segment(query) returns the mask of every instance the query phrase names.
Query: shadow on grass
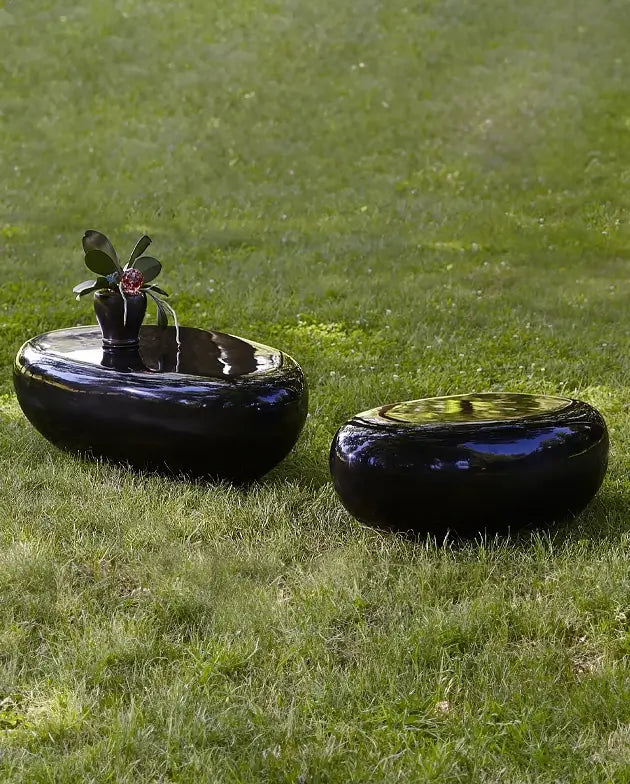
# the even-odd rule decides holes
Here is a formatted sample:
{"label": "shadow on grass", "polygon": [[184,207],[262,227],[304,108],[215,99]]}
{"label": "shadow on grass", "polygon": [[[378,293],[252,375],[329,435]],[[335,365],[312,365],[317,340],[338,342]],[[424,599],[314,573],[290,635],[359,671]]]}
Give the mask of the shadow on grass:
{"label": "shadow on grass", "polygon": [[[357,524],[380,539],[396,539],[405,544],[433,550],[469,551],[473,549],[499,548],[505,550],[526,551],[543,543],[550,548],[565,547],[577,544],[594,545],[607,542],[614,543],[630,532],[630,495],[608,487],[599,493],[585,509],[574,517],[545,525],[532,525],[500,531],[482,531],[470,536],[459,536],[450,531],[437,535],[424,531],[418,532],[385,528],[359,523]],[[126,468],[139,476],[156,476],[171,482],[192,485],[209,492],[227,485],[246,493],[266,488],[273,489],[286,488],[287,484],[297,486],[302,490],[315,493],[331,483],[327,460],[323,457],[316,461],[297,451],[289,456],[261,478],[242,482],[228,482],[183,474],[143,471],[129,467]],[[349,521],[355,526],[358,522],[346,512]]]}
{"label": "shadow on grass", "polygon": [[619,491],[613,488],[607,488],[600,492],[584,511],[572,520],[565,521],[554,530],[553,535],[554,541],[558,543],[574,543],[587,541],[592,543],[613,542],[625,535],[630,533],[630,494]]}
{"label": "shadow on grass", "polygon": [[41,437],[41,447],[47,448],[54,459],[64,460],[64,456],[74,460],[87,470],[97,466],[107,467],[142,480],[160,480],[175,486],[180,485],[191,486],[210,492],[222,486],[229,486],[243,492],[254,491],[267,487],[272,488],[289,484],[298,485],[301,489],[316,491],[320,489],[330,481],[327,459],[310,460],[306,454],[291,454],[263,476],[252,479],[226,479],[201,473],[190,472],[158,465],[141,467],[122,460],[101,456],[94,456],[82,451],[66,450],[48,443]]}
{"label": "shadow on grass", "polygon": [[291,453],[280,463],[258,481],[259,485],[266,485],[290,482],[305,488],[317,490],[330,482],[331,478],[328,466],[328,457],[323,455],[316,458],[304,452]]}
{"label": "shadow on grass", "polygon": [[[387,529],[357,523],[347,512],[342,515],[347,518],[349,529],[357,525],[379,539],[392,540],[425,549],[440,551],[449,550],[456,552],[493,548],[523,552],[543,544],[549,548],[565,548],[578,545],[582,547],[608,543],[612,545],[630,534],[630,492],[625,492],[609,481],[585,509],[575,517],[545,526],[526,526],[519,529],[499,532],[481,532],[469,537],[456,536],[451,532],[434,535],[426,531],[418,532]],[[204,492],[211,493],[226,485],[246,495],[264,489],[288,491],[289,484],[313,495],[331,483],[327,458],[324,454],[311,455],[308,450],[296,449],[264,476],[256,480],[241,482],[229,482],[177,472],[138,469],[127,464],[61,450],[37,436],[35,441],[29,439],[28,449],[31,454],[38,454],[41,461],[45,457],[55,463],[71,458],[89,472],[108,467],[127,475],[143,479],[164,481],[172,487],[195,487]]]}
{"label": "shadow on grass", "polygon": [[380,527],[366,524],[366,528],[385,538],[392,537],[423,548],[439,551],[469,552],[473,549],[499,548],[503,550],[526,551],[543,543],[550,549],[575,545],[587,546],[607,543],[613,544],[626,535],[630,534],[630,495],[608,489],[600,492],[586,508],[575,516],[545,525],[527,525],[514,529],[509,528],[499,531],[480,531],[469,536],[458,535],[451,531],[419,531]]}

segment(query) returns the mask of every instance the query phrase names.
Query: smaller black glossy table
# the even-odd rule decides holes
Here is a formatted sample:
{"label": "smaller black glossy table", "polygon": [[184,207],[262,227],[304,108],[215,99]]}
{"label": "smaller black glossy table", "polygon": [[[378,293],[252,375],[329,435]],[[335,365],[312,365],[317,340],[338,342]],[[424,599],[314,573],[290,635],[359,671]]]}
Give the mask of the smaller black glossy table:
{"label": "smaller black glossy table", "polygon": [[607,468],[608,436],[605,422],[599,412],[585,402],[559,397],[519,394],[483,393],[416,400],[382,406],[356,415],[339,429],[331,446],[330,465],[336,491],[347,510],[360,521],[379,527],[443,537],[448,532],[468,538],[482,532],[500,533],[528,524],[548,525],[575,514],[589,502],[599,488]]}
{"label": "smaller black glossy table", "polygon": [[221,332],[182,327],[178,343],[175,328],[141,327],[139,348],[103,350],[100,330],[97,326],[72,328],[45,333],[26,342],[17,354],[14,369],[14,386],[23,412],[40,433],[61,448],[119,461],[136,467],[189,473],[236,481],[258,478],[282,460],[294,445],[306,419],[308,398],[304,376],[296,361],[279,350]]}

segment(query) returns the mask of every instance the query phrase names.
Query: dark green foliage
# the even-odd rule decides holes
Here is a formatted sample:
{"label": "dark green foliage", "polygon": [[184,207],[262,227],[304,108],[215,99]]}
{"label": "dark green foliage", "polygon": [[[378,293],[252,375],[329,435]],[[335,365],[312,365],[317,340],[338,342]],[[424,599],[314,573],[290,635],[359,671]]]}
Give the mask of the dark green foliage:
{"label": "dark green foliage", "polygon": [[161,263],[153,257],[141,255],[151,243],[151,239],[144,234],[136,244],[127,263],[121,269],[117,254],[110,240],[103,234],[94,230],[87,230],[82,239],[86,267],[100,276],[96,279],[83,282],[72,288],[77,300],[90,293],[105,289],[119,292],[124,299],[131,292],[126,289],[126,270],[136,269],[141,274],[143,283],[139,290],[147,293],[156,304],[157,312],[157,322],[160,327],[166,327],[168,323],[168,312],[172,313],[177,327],[177,317],[172,307],[162,301],[160,296],[169,296],[164,290],[154,285],[149,285],[160,273],[162,269]]}
{"label": "dark green foliage", "polygon": [[95,249],[90,249],[85,252],[85,263],[89,270],[100,275],[106,276],[117,272],[118,266],[111,258],[110,256],[102,251]]}
{"label": "dark green foliage", "polygon": [[163,296],[167,297],[169,296],[166,291],[155,285],[149,284],[151,285],[146,286],[146,290],[148,291],[152,291]]}
{"label": "dark green foliage", "polygon": [[143,256],[134,260],[132,267],[140,271],[143,275],[145,283],[147,283],[156,278],[159,274],[161,270],[161,264],[157,259],[147,256]]}
{"label": "dark green foliage", "polygon": [[134,266],[133,264],[134,260],[143,254],[146,249],[151,243],[151,239],[147,235],[143,235],[138,241],[132,252],[130,256],[129,261],[127,266]]}
{"label": "dark green foliage", "polygon": [[[92,251],[97,251],[104,254],[109,257],[113,264],[113,269],[110,271],[120,270],[120,266],[116,252],[113,246],[108,238],[100,232],[93,230],[87,230],[82,239],[83,248],[87,258],[88,253]],[[90,266],[89,268],[97,272],[99,271]]]}
{"label": "dark green foliage", "polygon": [[166,327],[168,322],[168,317],[163,301],[153,293],[156,289],[147,289],[146,292],[149,297],[155,302],[157,310],[157,322],[158,326],[162,327]]}
{"label": "dark green foliage", "polygon": [[108,288],[109,284],[106,278],[100,277],[94,280],[89,280],[77,285],[73,289],[73,293],[77,294],[76,298],[77,300],[87,294],[101,289]]}

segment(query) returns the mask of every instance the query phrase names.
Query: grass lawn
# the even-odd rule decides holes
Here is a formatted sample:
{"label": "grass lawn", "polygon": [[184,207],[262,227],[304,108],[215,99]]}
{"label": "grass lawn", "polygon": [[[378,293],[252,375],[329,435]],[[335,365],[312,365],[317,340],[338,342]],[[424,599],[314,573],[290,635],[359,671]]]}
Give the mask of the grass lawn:
{"label": "grass lawn", "polygon": [[[25,0],[0,6],[0,776],[6,782],[630,782],[630,223],[630,11],[625,0],[421,0],[172,0]],[[80,237],[87,227],[106,232],[121,250],[147,231],[166,270],[161,279],[183,324],[218,328],[281,347],[300,361],[311,386],[310,417],[295,452],[260,483],[246,489],[140,475],[61,453],[41,438],[21,415],[10,383],[12,359],[24,339],[45,330],[94,321],[90,301],[74,302],[70,288],[84,277]],[[559,392],[591,401],[607,417],[612,441],[609,473],[597,500],[573,523],[553,532],[443,548],[365,529],[342,511],[326,469],[329,440],[346,417],[382,402],[474,390]]]}

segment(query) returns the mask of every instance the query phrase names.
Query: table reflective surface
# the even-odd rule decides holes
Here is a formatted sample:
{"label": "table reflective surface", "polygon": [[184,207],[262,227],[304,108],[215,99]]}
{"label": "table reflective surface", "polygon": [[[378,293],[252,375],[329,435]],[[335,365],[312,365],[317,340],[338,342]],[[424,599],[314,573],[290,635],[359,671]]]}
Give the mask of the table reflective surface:
{"label": "table reflective surface", "polygon": [[60,447],[126,462],[136,466],[199,473],[227,479],[253,478],[262,475],[286,455],[295,442],[306,418],[308,394],[304,377],[295,360],[277,349],[221,332],[184,327],[179,330],[145,326],[141,328],[139,349],[103,349],[99,327],[80,327],[46,333],[30,340],[19,350],[14,367],[14,382],[18,399],[26,416],[45,437]]}
{"label": "table reflective surface", "polygon": [[331,446],[330,465],[335,487],[347,510],[361,521],[374,525],[443,536],[448,530],[467,537],[480,532],[501,532],[527,524],[547,525],[579,512],[597,492],[607,468],[608,434],[602,415],[586,403],[566,398],[515,393],[483,393],[401,402],[378,407],[356,415],[339,429]]}

